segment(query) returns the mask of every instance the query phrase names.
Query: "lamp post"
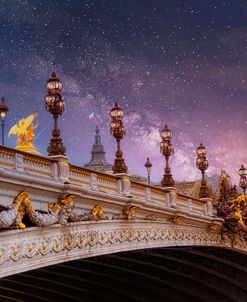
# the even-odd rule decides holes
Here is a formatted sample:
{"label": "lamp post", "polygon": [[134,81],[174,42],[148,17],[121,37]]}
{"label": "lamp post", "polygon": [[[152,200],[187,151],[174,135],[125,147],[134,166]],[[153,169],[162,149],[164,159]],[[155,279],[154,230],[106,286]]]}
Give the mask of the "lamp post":
{"label": "lamp post", "polygon": [[123,153],[120,146],[120,142],[123,138],[126,132],[122,122],[123,115],[124,115],[122,110],[116,102],[113,108],[112,108],[110,113],[112,120],[110,126],[110,132],[112,136],[116,139],[117,143],[117,147],[116,156],[114,164],[112,168],[114,174],[121,173],[126,173],[128,172],[128,168],[125,162],[123,157]]}
{"label": "lamp post", "polygon": [[4,134],[5,122],[7,115],[7,113],[9,110],[7,103],[4,97],[1,98],[0,107],[0,115],[1,119],[2,135],[2,145],[4,145]]}
{"label": "lamp post", "polygon": [[160,144],[160,152],[165,156],[166,164],[164,172],[165,172],[163,178],[161,182],[162,187],[173,187],[175,183],[172,176],[171,171],[169,164],[169,157],[174,153],[174,149],[171,143],[172,133],[170,129],[169,129],[167,125],[165,125],[165,127],[161,132],[161,136],[162,140]]}
{"label": "lamp post", "polygon": [[45,98],[45,104],[46,110],[52,114],[54,119],[54,127],[52,133],[52,137],[50,141],[50,144],[47,149],[48,153],[49,156],[60,155],[65,155],[66,148],[64,147],[58,126],[58,118],[64,111],[64,102],[60,93],[62,88],[62,86],[61,82],[56,76],[55,72],[53,72],[50,79],[47,82],[47,86],[48,94]]}
{"label": "lamp post", "polygon": [[243,190],[244,195],[246,195],[247,183],[247,169],[243,166],[245,165],[241,165],[241,168],[239,170],[240,182],[239,184],[240,186]]}
{"label": "lamp post", "polygon": [[197,155],[196,164],[197,168],[201,171],[202,176],[200,189],[199,196],[201,198],[208,198],[209,196],[209,192],[206,179],[205,178],[205,172],[208,168],[208,162],[206,158],[206,149],[202,143],[201,143],[199,147],[197,149]]}
{"label": "lamp post", "polygon": [[147,171],[148,177],[148,184],[150,187],[150,175],[152,164],[149,159],[149,157],[147,157],[147,161],[146,161],[145,165],[144,165]]}

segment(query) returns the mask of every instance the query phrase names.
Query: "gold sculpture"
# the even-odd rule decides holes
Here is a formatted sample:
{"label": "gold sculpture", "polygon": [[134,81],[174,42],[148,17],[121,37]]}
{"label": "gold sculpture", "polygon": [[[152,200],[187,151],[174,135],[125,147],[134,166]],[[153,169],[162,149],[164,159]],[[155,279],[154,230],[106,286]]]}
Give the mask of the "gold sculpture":
{"label": "gold sculpture", "polygon": [[169,221],[174,224],[180,224],[182,222],[183,218],[182,216],[176,215],[177,216],[173,216],[169,218]]}
{"label": "gold sculpture", "polygon": [[126,206],[123,210],[123,216],[128,219],[129,219],[133,218],[136,213],[136,208],[137,210],[136,206]]}
{"label": "gold sculpture", "polygon": [[34,130],[37,126],[38,124],[33,125],[33,121],[37,118],[38,114],[37,112],[34,112],[26,118],[21,118],[16,124],[12,126],[8,134],[8,138],[12,135],[16,135],[17,137],[17,142],[16,149],[22,151],[36,154],[40,154],[34,146],[33,143],[35,136]]}
{"label": "gold sculpture", "polygon": [[240,195],[235,199],[233,203],[230,207],[230,209],[232,209],[234,214],[238,219],[240,224],[246,227],[244,222],[243,219],[244,218],[242,214],[243,207],[246,201],[246,196],[242,195]]}
{"label": "gold sculpture", "polygon": [[97,204],[98,205],[96,205],[92,208],[90,214],[91,212],[91,215],[95,218],[93,219],[103,220],[105,218],[103,210],[101,206]]}

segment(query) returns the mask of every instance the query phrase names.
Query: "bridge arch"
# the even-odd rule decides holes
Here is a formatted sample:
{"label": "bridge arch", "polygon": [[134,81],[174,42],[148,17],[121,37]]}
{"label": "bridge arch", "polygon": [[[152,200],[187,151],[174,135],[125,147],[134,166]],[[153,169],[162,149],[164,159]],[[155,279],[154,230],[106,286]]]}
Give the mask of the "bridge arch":
{"label": "bridge arch", "polygon": [[232,246],[232,242],[224,241],[219,233],[206,230],[197,226],[190,226],[183,224],[178,225],[169,223],[146,221],[111,221],[103,220],[101,221],[91,221],[72,223],[62,226],[58,224],[43,228],[35,227],[28,228],[25,230],[12,230],[6,231],[1,235],[4,243],[1,247],[0,256],[0,278],[5,276],[69,261],[96,256],[144,249],[183,246],[193,246],[230,248],[241,252],[241,246]]}
{"label": "bridge arch", "polygon": [[171,302],[190,301],[221,301],[228,302],[235,301],[242,302],[246,301],[247,290],[246,277],[247,256],[230,250],[212,247],[173,247],[171,248],[159,248],[117,253],[68,262],[10,276],[0,279],[1,296],[6,298],[2,301],[95,301],[101,300],[116,301],[166,301]]}

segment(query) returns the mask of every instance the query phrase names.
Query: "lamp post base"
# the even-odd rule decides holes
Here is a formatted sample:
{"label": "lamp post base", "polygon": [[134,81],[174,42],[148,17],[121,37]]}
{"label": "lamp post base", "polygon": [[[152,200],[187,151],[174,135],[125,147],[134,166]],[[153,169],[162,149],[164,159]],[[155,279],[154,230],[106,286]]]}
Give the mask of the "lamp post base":
{"label": "lamp post base", "polygon": [[47,147],[48,155],[49,156],[61,155],[65,156],[66,149],[63,144],[62,139],[61,137],[52,137],[50,141],[50,144],[48,148]]}
{"label": "lamp post base", "polygon": [[126,164],[125,163],[123,158],[116,158],[113,167],[112,165],[113,174],[126,173],[127,175],[128,171],[128,168]]}
{"label": "lamp post base", "polygon": [[175,183],[171,174],[164,174],[164,176],[161,182],[161,186],[164,187],[174,187]]}
{"label": "lamp post base", "polygon": [[200,189],[199,194],[199,198],[209,198],[209,189],[206,181],[204,180],[202,180]]}

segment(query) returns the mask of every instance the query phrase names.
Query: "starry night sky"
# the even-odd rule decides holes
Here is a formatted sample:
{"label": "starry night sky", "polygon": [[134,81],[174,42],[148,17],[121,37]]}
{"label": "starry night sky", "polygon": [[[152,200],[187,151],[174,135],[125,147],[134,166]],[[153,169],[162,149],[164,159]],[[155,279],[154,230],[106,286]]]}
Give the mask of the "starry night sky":
{"label": "starry night sky", "polygon": [[[47,93],[45,84],[52,71],[56,72],[63,85],[62,94],[66,104],[66,110],[59,123],[67,153],[71,163],[83,165],[89,161],[91,149],[94,139],[94,130],[97,124],[101,127],[102,141],[106,150],[107,160],[113,163],[116,146],[114,140],[109,134],[110,110],[115,101],[119,102],[125,113],[126,136],[122,144],[125,158],[131,172],[142,175],[146,174],[144,164],[148,155],[153,163],[152,179],[160,180],[163,174],[164,160],[159,151],[160,131],[167,122],[174,135],[172,140],[175,150],[171,160],[172,171],[176,181],[199,179],[200,173],[195,167],[196,148],[202,141],[207,148],[209,164],[208,175],[217,174],[222,168],[227,170],[235,182],[239,181],[237,171],[242,163],[247,164],[247,16],[247,2],[240,0],[205,1],[147,0],[28,0],[0,0],[0,93],[7,99],[10,109],[6,126],[7,130],[20,118],[38,110],[39,113],[35,144],[41,153],[46,155],[52,128],[51,115],[44,109],[44,97]],[[15,147],[15,138],[11,137],[5,144],[11,147]]]}

